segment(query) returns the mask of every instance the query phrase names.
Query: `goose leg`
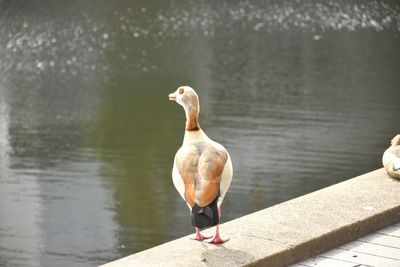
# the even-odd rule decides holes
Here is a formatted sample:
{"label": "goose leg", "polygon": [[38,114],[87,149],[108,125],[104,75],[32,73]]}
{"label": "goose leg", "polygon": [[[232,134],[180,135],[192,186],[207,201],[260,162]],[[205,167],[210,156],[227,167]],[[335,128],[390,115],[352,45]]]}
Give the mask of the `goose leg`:
{"label": "goose leg", "polygon": [[[213,244],[222,244],[230,240],[229,238],[224,240],[222,239],[221,238],[219,234],[219,223],[216,227],[216,232],[212,240],[205,241],[208,243]],[[218,213],[220,219],[220,208],[218,208]]]}
{"label": "goose leg", "polygon": [[190,239],[194,240],[198,240],[201,241],[211,238],[211,236],[203,236],[201,233],[199,228],[195,227],[196,233],[195,237]]}

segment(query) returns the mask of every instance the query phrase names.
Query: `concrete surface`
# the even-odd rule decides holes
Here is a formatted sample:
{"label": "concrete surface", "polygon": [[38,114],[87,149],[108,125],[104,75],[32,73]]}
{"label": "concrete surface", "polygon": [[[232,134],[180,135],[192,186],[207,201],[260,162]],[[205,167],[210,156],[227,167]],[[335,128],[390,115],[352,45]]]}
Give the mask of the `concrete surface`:
{"label": "concrete surface", "polygon": [[400,267],[400,222],[393,225],[382,229],[372,234],[365,236],[341,246],[327,251],[317,256],[290,266],[291,267],[355,267],[365,267],[369,266],[382,267]]}
{"label": "concrete surface", "polygon": [[[346,181],[300,197],[225,223],[220,226],[222,238],[230,237],[230,241],[222,245],[212,245],[192,240],[187,236],[103,265],[105,267],[148,266],[286,266],[341,245],[394,223],[400,221],[400,182],[389,178],[383,168]],[[214,234],[214,227],[204,232]]]}

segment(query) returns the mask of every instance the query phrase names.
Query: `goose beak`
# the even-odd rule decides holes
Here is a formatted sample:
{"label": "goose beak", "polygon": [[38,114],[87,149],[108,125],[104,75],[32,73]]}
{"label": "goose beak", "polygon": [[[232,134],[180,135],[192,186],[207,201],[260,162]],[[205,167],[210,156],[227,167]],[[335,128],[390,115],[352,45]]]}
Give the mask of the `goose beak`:
{"label": "goose beak", "polygon": [[174,101],[176,101],[176,97],[175,93],[171,93],[170,95],[169,93],[169,100]]}

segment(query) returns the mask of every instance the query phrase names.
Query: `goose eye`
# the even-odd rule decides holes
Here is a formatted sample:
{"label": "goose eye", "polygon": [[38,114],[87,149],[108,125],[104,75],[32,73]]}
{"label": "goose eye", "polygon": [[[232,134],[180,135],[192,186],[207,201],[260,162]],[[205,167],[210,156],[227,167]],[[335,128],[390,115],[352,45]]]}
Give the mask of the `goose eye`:
{"label": "goose eye", "polygon": [[184,93],[184,89],[183,88],[179,88],[179,94],[183,94]]}

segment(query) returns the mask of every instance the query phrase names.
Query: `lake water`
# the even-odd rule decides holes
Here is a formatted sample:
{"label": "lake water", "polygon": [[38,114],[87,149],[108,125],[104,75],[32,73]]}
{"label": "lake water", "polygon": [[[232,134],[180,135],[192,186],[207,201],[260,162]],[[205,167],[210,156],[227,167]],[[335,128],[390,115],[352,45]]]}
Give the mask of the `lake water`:
{"label": "lake water", "polygon": [[222,209],[222,222],[227,221],[313,191],[381,167],[381,156],[393,136],[399,132],[400,96],[400,4],[396,1],[210,1],[160,1],[152,4],[147,1],[0,1],[0,266],[95,266],[145,249],[193,232],[187,207],[173,187],[171,173],[173,158],[182,141],[185,117],[182,109],[166,97],[180,85],[190,85],[197,90],[201,101],[200,123],[209,136],[225,145],[233,160],[234,178]]}

